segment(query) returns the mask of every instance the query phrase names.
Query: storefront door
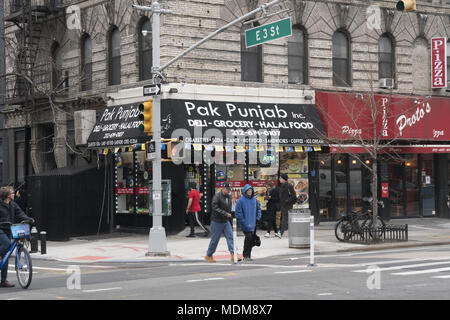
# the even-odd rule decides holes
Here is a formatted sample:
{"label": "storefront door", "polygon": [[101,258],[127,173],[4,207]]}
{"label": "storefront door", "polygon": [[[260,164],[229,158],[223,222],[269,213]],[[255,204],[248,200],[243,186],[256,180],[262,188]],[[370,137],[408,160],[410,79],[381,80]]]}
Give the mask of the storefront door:
{"label": "storefront door", "polygon": [[404,187],[403,180],[404,172],[404,164],[397,162],[391,162],[388,164],[389,182],[389,196],[391,204],[391,217],[404,217],[404,191],[403,193]]}
{"label": "storefront door", "polygon": [[422,184],[422,204],[423,216],[433,216],[436,214],[435,207],[435,185],[434,162],[434,154],[423,154],[422,157],[422,170],[421,174]]}

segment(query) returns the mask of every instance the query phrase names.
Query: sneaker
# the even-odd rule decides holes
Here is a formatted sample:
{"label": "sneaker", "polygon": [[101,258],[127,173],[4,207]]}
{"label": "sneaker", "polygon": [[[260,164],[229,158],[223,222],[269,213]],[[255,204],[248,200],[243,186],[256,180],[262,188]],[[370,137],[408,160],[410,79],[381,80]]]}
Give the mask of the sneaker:
{"label": "sneaker", "polygon": [[208,256],[203,257],[205,258],[205,260],[211,263],[216,263],[216,259],[215,261],[212,256],[210,256],[212,257]]}
{"label": "sneaker", "polygon": [[5,287],[7,288],[14,287],[14,285],[10,283],[6,280],[4,281],[2,281],[0,285],[0,287]]}
{"label": "sneaker", "polygon": [[255,261],[251,258],[249,257],[245,257],[244,256],[243,261],[248,262]]}
{"label": "sneaker", "polygon": [[266,233],[265,236],[265,238],[270,238],[270,233]]}
{"label": "sneaker", "polygon": [[191,238],[195,238],[195,234],[190,234],[187,236],[185,237]]}
{"label": "sneaker", "polygon": [[278,233],[275,233],[275,236],[281,239],[282,238],[282,234],[280,232],[276,232]]}
{"label": "sneaker", "polygon": [[[239,262],[242,261],[242,257],[238,255],[237,261]],[[231,254],[231,262],[234,262],[234,254]]]}

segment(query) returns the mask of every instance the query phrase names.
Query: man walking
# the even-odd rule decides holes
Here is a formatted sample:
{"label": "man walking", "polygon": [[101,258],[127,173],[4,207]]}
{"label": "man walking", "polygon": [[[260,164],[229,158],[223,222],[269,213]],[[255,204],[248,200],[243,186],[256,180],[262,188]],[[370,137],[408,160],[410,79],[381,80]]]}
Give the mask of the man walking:
{"label": "man walking", "polygon": [[247,184],[243,189],[241,198],[237,201],[235,209],[236,218],[245,236],[244,245],[243,255],[244,261],[252,261],[251,256],[251,252],[253,245],[253,235],[256,230],[256,220],[261,220],[261,208],[258,200],[254,196],[254,191],[253,187]]}
{"label": "man walking", "polygon": [[215,252],[222,233],[225,235],[227,243],[231,256],[231,261],[234,261],[234,246],[232,226],[229,220],[232,216],[231,212],[232,206],[231,189],[228,183],[224,183],[222,189],[214,195],[212,202],[212,208],[211,223],[210,227],[211,231],[211,238],[205,258],[208,262],[213,263],[217,262],[212,258]]}
{"label": "man walking", "polygon": [[190,234],[186,237],[195,237],[194,231],[196,222],[205,232],[204,237],[208,236],[209,230],[199,221],[198,214],[201,210],[200,203],[199,201],[201,196],[199,192],[196,188],[196,182],[190,182],[189,185],[190,191],[188,197],[188,204],[186,210],[186,214],[188,215],[188,219],[190,226]]}
{"label": "man walking", "polygon": [[288,182],[288,178],[287,174],[281,174],[280,179],[280,191],[281,213],[281,237],[285,231],[288,230],[288,211],[292,208],[295,203],[297,199],[296,197],[296,193],[292,185]]}

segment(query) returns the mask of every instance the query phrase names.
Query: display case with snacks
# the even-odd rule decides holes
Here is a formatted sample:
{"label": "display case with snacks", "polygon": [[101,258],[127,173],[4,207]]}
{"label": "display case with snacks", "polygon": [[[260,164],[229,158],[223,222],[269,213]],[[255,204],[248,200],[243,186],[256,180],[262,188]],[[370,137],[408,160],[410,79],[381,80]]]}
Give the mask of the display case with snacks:
{"label": "display case with snacks", "polygon": [[263,167],[259,165],[249,165],[248,170],[248,176],[249,184],[254,187],[255,195],[257,199],[261,205],[261,210],[266,210],[267,202],[266,196],[268,189],[268,183],[271,182],[275,185],[277,184],[278,172],[278,167]]}
{"label": "display case with snacks", "polygon": [[237,200],[241,197],[242,193],[242,188],[246,185],[245,169],[245,165],[216,165],[215,172],[215,191],[219,192],[225,182],[229,183],[231,188],[232,204],[232,210],[234,211]]}

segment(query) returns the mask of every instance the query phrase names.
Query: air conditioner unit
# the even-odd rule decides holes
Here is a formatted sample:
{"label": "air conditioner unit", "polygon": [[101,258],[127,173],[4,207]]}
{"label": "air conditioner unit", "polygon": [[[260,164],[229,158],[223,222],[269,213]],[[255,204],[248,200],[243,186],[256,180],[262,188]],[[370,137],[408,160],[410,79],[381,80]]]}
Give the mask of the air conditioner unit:
{"label": "air conditioner unit", "polygon": [[379,80],[379,84],[380,88],[391,89],[394,87],[394,82],[392,78],[382,78]]}
{"label": "air conditioner unit", "polygon": [[96,110],[82,110],[74,112],[74,119],[75,139],[75,143],[77,146],[82,145],[87,145],[87,140],[96,122]]}

